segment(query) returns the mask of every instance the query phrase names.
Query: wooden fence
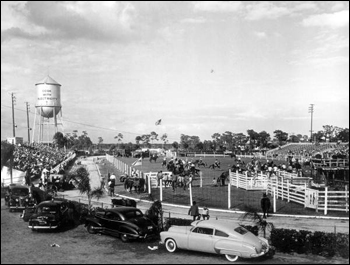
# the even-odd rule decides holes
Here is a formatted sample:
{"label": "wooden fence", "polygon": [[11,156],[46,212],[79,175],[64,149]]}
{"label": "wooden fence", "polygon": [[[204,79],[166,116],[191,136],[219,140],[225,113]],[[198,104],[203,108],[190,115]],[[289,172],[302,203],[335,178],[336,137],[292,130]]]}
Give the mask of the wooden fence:
{"label": "wooden fence", "polygon": [[244,189],[248,191],[253,190],[265,190],[267,194],[271,194],[274,198],[279,199],[286,200],[289,202],[294,202],[302,205],[306,208],[316,209],[314,211],[323,211],[326,216],[328,211],[342,211],[349,212],[349,193],[347,185],[344,191],[329,191],[327,187],[323,190],[318,190],[309,188],[309,184],[310,178],[291,176],[280,174],[282,175],[274,175],[270,176],[262,174],[252,177],[248,177],[248,174],[242,174],[237,172],[233,172],[229,171],[230,185],[235,187]]}

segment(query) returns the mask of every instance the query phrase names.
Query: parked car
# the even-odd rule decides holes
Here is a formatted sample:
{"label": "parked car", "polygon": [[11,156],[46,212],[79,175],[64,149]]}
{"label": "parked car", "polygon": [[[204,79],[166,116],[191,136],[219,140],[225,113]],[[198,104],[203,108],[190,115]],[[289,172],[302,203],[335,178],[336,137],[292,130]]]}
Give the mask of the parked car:
{"label": "parked car", "polygon": [[102,233],[107,234],[118,237],[124,242],[134,239],[151,239],[158,238],[159,234],[158,234],[156,225],[138,209],[134,207],[121,206],[116,208],[106,209],[101,211],[97,211],[93,217],[87,217],[85,223],[88,232],[92,234],[98,233]]}
{"label": "parked car", "polygon": [[32,229],[33,231],[38,230],[52,230],[61,228],[67,225],[74,225],[74,221],[73,217],[74,211],[74,204],[69,204],[67,200],[53,200],[48,201],[44,201],[37,205],[35,210],[33,214],[29,218],[29,223],[28,227]]}
{"label": "parked car", "polygon": [[28,186],[20,185],[15,185],[11,184],[8,188],[6,193],[5,196],[5,202],[8,207],[10,212],[16,210],[23,210],[26,208],[34,208],[36,204],[36,202],[32,195]]}
{"label": "parked car", "polygon": [[273,255],[269,249],[272,249],[266,239],[256,236],[241,226],[237,223],[231,221],[215,220],[201,220],[192,222],[190,226],[171,226],[168,231],[164,231],[160,233],[161,241],[169,252],[174,252],[178,249],[182,249],[213,253],[225,255],[226,259],[232,262],[237,261],[239,257],[246,258],[254,258],[265,255]]}

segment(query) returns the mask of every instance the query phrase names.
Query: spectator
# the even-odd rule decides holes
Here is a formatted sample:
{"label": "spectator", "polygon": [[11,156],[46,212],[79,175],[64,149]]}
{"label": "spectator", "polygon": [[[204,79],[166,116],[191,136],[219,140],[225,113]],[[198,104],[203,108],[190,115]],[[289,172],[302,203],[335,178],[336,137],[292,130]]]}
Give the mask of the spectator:
{"label": "spectator", "polygon": [[157,174],[157,187],[161,186],[160,185],[160,179],[163,179],[163,174],[161,169]]}
{"label": "spectator", "polygon": [[209,209],[205,206],[204,205],[201,216],[203,217],[203,220],[207,220],[205,219],[209,220],[210,215],[209,214]]}
{"label": "spectator", "polygon": [[217,187],[218,185],[217,181],[215,177],[213,177],[212,183],[214,187]]}
{"label": "spectator", "polygon": [[188,215],[191,215],[193,217],[193,221],[195,221],[197,217],[197,220],[200,220],[200,217],[198,205],[197,206],[196,201],[193,201],[193,205],[190,208],[188,212]]}
{"label": "spectator", "polygon": [[263,193],[263,197],[261,199],[261,206],[263,213],[263,218],[267,218],[268,216],[268,212],[271,205],[270,200],[267,196],[266,193]]}

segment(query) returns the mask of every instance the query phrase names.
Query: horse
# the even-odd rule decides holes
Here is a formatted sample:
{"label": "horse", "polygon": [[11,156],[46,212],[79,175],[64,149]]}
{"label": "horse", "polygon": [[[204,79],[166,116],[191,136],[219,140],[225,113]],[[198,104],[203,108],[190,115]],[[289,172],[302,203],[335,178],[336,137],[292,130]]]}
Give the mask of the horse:
{"label": "horse", "polygon": [[199,167],[202,166],[206,167],[207,165],[207,163],[203,161],[199,160],[195,160],[193,163],[194,165]]}
{"label": "horse", "polygon": [[154,159],[155,164],[158,157],[158,155],[154,154],[152,155],[151,155],[149,160],[151,164]]}
{"label": "horse", "polygon": [[210,165],[209,165],[208,169],[209,168],[215,169],[216,167],[220,169],[220,162],[216,163],[214,163]]}
{"label": "horse", "polygon": [[155,201],[154,201],[150,208],[145,212],[145,216],[149,218],[157,227],[159,232],[163,230],[163,224],[162,220],[163,214],[161,201],[157,200]]}
{"label": "horse", "polygon": [[162,169],[164,166],[167,167],[167,163],[166,159],[162,161]]}
{"label": "horse", "polygon": [[[145,181],[145,179],[141,178],[134,178],[133,184],[132,184],[134,188],[135,191],[139,194],[139,193],[144,191]],[[132,189],[131,187],[130,191]]]}
{"label": "horse", "polygon": [[124,182],[124,189],[127,190],[129,189],[130,194],[132,191],[132,189],[134,181],[132,178],[128,177],[127,177]]}

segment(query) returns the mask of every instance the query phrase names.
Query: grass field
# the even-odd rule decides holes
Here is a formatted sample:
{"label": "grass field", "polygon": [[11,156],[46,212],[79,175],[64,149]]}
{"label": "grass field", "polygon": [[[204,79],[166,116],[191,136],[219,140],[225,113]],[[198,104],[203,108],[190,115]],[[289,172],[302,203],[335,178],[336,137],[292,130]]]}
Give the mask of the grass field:
{"label": "grass field", "polygon": [[[227,157],[216,158],[221,162],[221,169],[210,169],[207,167],[200,167],[203,174],[203,184],[202,189],[199,185],[199,180],[194,181],[192,188],[192,193],[193,199],[201,206],[205,205],[212,208],[224,209],[228,209],[228,185],[224,186],[212,187],[212,179],[218,177],[234,163],[234,159]],[[260,211],[260,201],[263,191],[247,191],[239,188],[231,187],[231,209],[236,210],[245,210],[247,206],[254,207]],[[313,209],[308,209],[299,204],[292,202],[288,202],[285,200],[277,199],[276,204],[276,213],[287,214],[322,216],[324,212],[317,212]],[[136,198],[145,199],[149,199],[148,193],[144,193],[138,194],[134,192],[131,194],[122,188],[123,183],[119,183],[119,176],[124,173],[119,171],[110,163],[104,159],[99,165],[101,174],[105,176],[109,173],[114,172],[117,177],[118,193],[122,195],[134,196]],[[171,188],[163,189],[163,201],[165,202],[183,205],[190,205],[189,191],[182,188],[178,187],[174,193]],[[144,172],[157,172],[160,170],[167,171],[166,168],[162,168],[162,159],[158,159],[156,163],[152,162],[151,164],[147,158],[143,160],[143,165],[135,168]],[[327,213],[330,216],[349,216],[344,212],[331,211]],[[121,157],[120,160],[129,165],[130,165],[137,159],[133,158],[127,158]],[[153,188],[151,192],[153,199],[159,199],[159,189]],[[215,161],[215,158],[204,158],[203,160],[209,165]],[[286,161],[273,161],[278,165]],[[251,159],[242,159],[247,163]],[[267,161],[262,160],[263,163]]]}

